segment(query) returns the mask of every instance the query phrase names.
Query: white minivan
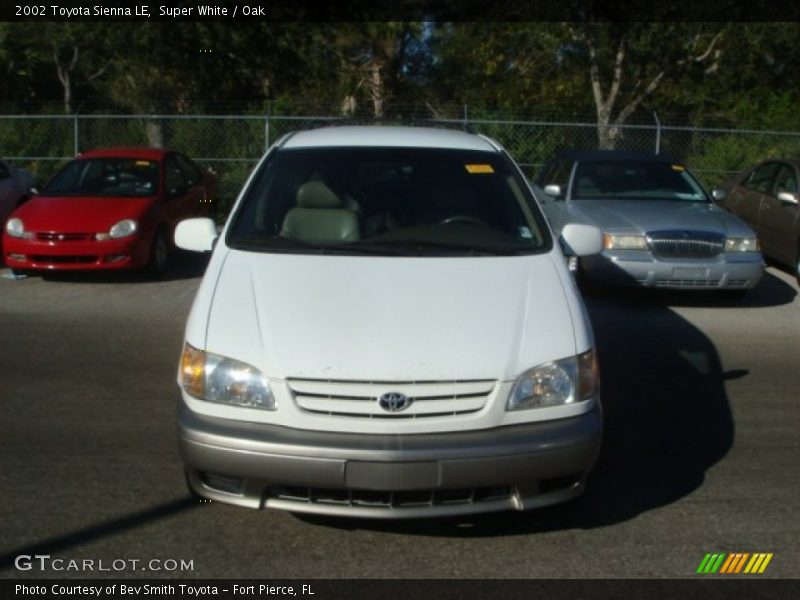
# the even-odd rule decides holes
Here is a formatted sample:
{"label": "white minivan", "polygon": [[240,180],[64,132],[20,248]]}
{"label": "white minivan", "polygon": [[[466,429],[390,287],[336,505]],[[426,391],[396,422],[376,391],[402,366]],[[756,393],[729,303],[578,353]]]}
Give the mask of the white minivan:
{"label": "white minivan", "polygon": [[179,445],[191,491],[205,498],[250,507],[347,516],[390,518],[454,515],[545,506],[577,497],[598,454],[602,433],[598,370],[591,325],[564,258],[599,253],[602,243],[600,230],[587,225],[567,225],[555,239],[520,169],[500,145],[486,137],[448,129],[368,126],[323,128],[286,135],[269,149],[246,183],[221,233],[208,218],[180,222],[174,237],[179,248],[213,252],[188,319],[178,378],[180,388]]}

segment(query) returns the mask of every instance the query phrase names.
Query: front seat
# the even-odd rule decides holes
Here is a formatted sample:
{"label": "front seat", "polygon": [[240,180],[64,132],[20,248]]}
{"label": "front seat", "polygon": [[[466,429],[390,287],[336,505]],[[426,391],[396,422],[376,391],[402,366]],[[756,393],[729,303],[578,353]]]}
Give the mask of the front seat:
{"label": "front seat", "polygon": [[302,184],[298,189],[296,207],[289,210],[284,219],[280,235],[310,243],[330,243],[359,241],[360,237],[358,219],[355,212],[342,207],[342,200],[322,181],[314,180]]}

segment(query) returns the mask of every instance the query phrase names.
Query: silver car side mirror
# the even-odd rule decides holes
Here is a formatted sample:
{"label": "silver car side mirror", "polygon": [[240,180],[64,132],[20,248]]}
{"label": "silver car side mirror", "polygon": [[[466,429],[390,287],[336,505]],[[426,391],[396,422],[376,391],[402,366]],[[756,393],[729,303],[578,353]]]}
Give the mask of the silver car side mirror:
{"label": "silver car side mirror", "polygon": [[559,199],[563,198],[563,190],[561,185],[555,184],[547,184],[543,190],[545,194],[554,198]]}
{"label": "silver car side mirror", "polygon": [[800,203],[797,194],[783,191],[778,193],[777,198],[780,202],[787,204],[792,204],[797,205]]}
{"label": "silver car side mirror", "polygon": [[723,200],[727,197],[727,193],[725,190],[718,188],[714,189],[713,189],[711,194],[713,199],[718,202],[722,201]]}

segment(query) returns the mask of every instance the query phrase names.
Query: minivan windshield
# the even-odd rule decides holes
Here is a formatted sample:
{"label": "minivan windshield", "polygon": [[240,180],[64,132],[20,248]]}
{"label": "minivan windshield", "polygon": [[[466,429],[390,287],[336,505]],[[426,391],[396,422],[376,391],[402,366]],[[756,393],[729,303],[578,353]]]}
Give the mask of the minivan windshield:
{"label": "minivan windshield", "polygon": [[132,158],[92,158],[90,159],[77,159],[70,162],[51,180],[43,191],[43,195],[120,197],[143,196],[151,196],[157,193],[158,183],[158,161]]}
{"label": "minivan windshield", "polygon": [[542,215],[512,162],[502,153],[445,149],[333,147],[278,149],[265,161],[233,218],[226,241],[229,246],[250,251],[371,255],[450,255],[463,256],[536,253],[549,249],[551,242]]}
{"label": "minivan windshield", "polygon": [[666,200],[710,202],[701,186],[683,166],[666,162],[646,161],[614,161],[598,162],[580,162],[576,170],[571,198],[579,200],[611,199]]}

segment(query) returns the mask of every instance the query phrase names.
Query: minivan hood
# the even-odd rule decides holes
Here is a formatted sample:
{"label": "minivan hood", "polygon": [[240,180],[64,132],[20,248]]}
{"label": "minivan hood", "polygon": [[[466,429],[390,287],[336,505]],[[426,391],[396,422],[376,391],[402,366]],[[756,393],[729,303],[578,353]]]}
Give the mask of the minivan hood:
{"label": "minivan hood", "polygon": [[396,257],[272,254],[230,250],[225,258],[211,304],[206,335],[206,350],[250,363],[272,378],[305,378],[370,381],[432,381],[474,379],[513,379],[530,367],[577,353],[573,320],[557,268],[551,254],[510,257]]}
{"label": "minivan hood", "polygon": [[578,221],[593,224],[608,232],[627,231],[637,231],[643,233],[658,230],[696,230],[728,234],[731,227],[738,233],[742,225],[728,213],[711,203],[699,202],[636,200],[578,200],[569,202],[569,211]]}

